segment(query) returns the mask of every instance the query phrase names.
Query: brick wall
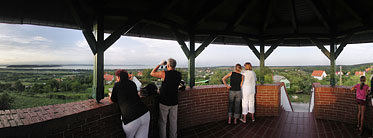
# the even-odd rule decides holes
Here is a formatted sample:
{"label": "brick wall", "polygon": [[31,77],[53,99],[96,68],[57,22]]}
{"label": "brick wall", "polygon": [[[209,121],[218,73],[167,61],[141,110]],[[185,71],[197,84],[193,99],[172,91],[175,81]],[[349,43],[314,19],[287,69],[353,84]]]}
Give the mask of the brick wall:
{"label": "brick wall", "polygon": [[[315,90],[315,103],[313,112],[316,118],[321,119],[334,120],[348,123],[357,124],[357,114],[358,110],[356,102],[356,97],[355,92],[350,90],[351,87],[342,86],[338,86],[334,87],[323,85],[317,85],[319,86],[314,86]],[[373,126],[373,108],[371,104],[370,100],[368,100],[368,104],[366,107],[365,116],[365,120],[364,122],[365,126],[372,128]]]}
{"label": "brick wall", "polygon": [[280,107],[281,103],[280,95],[281,93],[280,89],[281,85],[279,84],[268,84],[266,85],[257,85],[256,102],[256,116],[276,116],[280,115],[281,111],[282,108]]}
{"label": "brick wall", "polygon": [[[63,104],[38,107],[23,109],[0,111],[0,131],[1,137],[54,137],[52,138],[64,137],[125,137],[121,127],[120,114],[118,106],[109,102],[106,97],[102,102],[98,104],[93,99],[78,102]],[[216,85],[214,86],[198,86],[179,93],[179,100],[178,125],[179,129],[190,127],[214,121],[226,120],[227,116],[228,96],[228,91],[223,85]],[[280,85],[263,85],[257,86],[256,107],[257,116],[274,116],[279,115],[280,109],[280,95],[279,97]],[[142,99],[148,106],[151,112],[150,137],[158,137],[158,129],[157,124],[159,108],[156,96],[150,96]]]}

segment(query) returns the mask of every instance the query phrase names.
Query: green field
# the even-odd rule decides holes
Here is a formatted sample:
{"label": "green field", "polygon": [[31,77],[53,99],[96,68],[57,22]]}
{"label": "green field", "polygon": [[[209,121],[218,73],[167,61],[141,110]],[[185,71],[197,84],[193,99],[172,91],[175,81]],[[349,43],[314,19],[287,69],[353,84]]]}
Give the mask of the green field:
{"label": "green field", "polygon": [[14,97],[15,97],[15,100],[13,104],[12,105],[12,109],[18,109],[34,107],[48,105],[59,104],[72,102],[76,101],[80,101],[82,99],[70,99],[64,100],[60,99],[48,98],[42,98],[34,97],[24,96],[16,94],[9,94]]}

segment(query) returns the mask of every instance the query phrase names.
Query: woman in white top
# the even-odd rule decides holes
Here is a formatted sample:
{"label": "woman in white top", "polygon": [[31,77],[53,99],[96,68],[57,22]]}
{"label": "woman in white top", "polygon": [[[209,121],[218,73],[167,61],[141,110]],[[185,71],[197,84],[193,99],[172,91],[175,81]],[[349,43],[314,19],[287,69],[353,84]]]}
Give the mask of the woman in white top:
{"label": "woman in white top", "polygon": [[244,66],[245,66],[245,70],[242,71],[241,74],[244,75],[244,81],[242,87],[242,117],[240,120],[244,123],[246,123],[246,117],[249,112],[251,114],[251,118],[254,123],[255,119],[254,117],[255,107],[255,96],[256,90],[255,92],[256,82],[256,75],[254,71],[252,71],[252,67],[251,63],[247,62]]}

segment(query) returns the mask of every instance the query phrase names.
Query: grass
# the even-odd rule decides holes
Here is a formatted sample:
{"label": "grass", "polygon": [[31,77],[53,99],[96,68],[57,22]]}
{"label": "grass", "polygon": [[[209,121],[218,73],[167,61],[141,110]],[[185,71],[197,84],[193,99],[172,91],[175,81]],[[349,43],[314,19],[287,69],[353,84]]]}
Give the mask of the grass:
{"label": "grass", "polygon": [[[293,102],[308,103],[309,103],[310,99],[310,95],[308,94],[289,94],[290,101]],[[293,96],[298,96],[298,98],[296,99],[293,98]]]}

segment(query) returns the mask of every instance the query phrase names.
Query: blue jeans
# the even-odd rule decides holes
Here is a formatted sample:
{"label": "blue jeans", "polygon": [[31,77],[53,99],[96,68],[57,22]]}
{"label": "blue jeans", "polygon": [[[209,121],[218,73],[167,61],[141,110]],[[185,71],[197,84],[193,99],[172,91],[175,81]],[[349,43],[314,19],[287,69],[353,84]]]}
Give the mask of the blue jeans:
{"label": "blue jeans", "polygon": [[229,99],[228,112],[228,116],[231,117],[233,113],[234,113],[233,117],[235,118],[239,118],[239,117],[241,113],[241,111],[240,113],[241,108],[242,92],[240,91],[234,91],[230,90],[229,93]]}

